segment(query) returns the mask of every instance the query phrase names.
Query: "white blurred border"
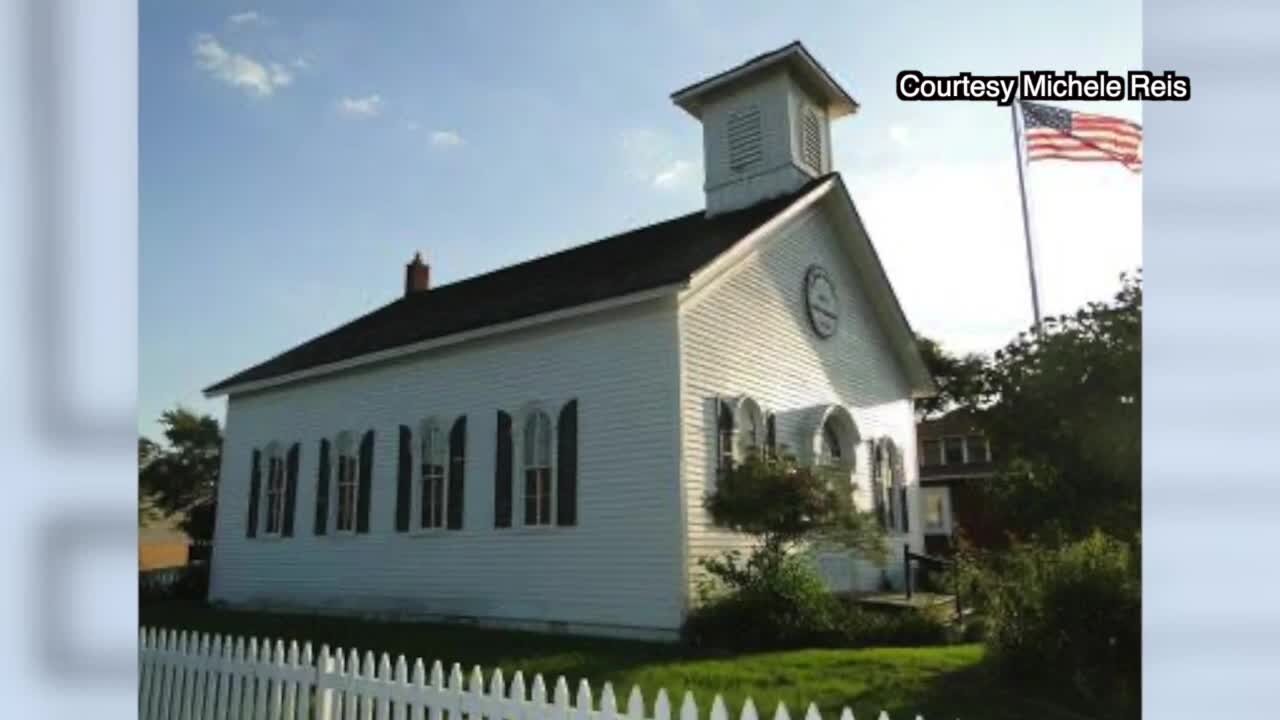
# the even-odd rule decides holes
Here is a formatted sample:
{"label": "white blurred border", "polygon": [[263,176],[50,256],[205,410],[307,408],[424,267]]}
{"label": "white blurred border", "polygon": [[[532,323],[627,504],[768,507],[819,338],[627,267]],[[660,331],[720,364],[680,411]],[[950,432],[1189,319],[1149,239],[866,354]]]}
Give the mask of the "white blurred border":
{"label": "white blurred border", "polygon": [[0,418],[0,472],[6,482],[6,522],[0,524],[0,551],[8,576],[0,595],[11,649],[0,657],[0,675],[10,686],[11,716],[123,718],[136,717],[136,566],[137,182],[137,5],[131,0],[0,0],[0,235],[4,256],[0,263],[0,373],[4,379]]}
{"label": "white blurred border", "polygon": [[[0,406],[0,458],[11,510],[0,530],[8,582],[0,593],[11,651],[0,655],[0,678],[10,686],[10,714],[30,717],[132,718],[136,712],[136,484],[134,423],[137,333],[137,4],[132,0],[0,0],[0,338],[4,401]],[[1280,58],[1280,8],[1268,0],[1222,4],[1149,0],[1145,7],[1145,66],[1151,70],[1174,69],[1193,78],[1191,103],[1146,103],[1145,244],[1146,307],[1144,383],[1145,715],[1154,718],[1272,718],[1280,704],[1280,575],[1280,476],[1269,452],[1276,442],[1280,387],[1274,380],[1280,349],[1280,245],[1274,239],[1280,220],[1280,166],[1269,131],[1280,113],[1273,74]]]}
{"label": "white blurred border", "polygon": [[1276,240],[1280,217],[1280,158],[1271,132],[1280,113],[1275,74],[1280,62],[1280,5],[1268,0],[1219,3],[1147,1],[1144,6],[1144,65],[1151,71],[1175,70],[1192,78],[1190,103],[1145,103],[1143,112],[1145,130],[1144,511],[1144,715],[1150,718],[1280,718],[1280,469],[1270,457],[1280,435],[1280,385],[1276,381],[1280,352],[1280,244]]}

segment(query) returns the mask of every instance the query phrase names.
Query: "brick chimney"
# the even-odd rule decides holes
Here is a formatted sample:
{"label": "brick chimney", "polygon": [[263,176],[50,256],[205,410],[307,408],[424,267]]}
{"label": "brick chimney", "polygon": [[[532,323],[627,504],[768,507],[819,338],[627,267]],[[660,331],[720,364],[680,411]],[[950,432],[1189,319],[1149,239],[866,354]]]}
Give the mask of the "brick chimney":
{"label": "brick chimney", "polygon": [[405,284],[405,296],[429,290],[430,267],[422,259],[420,253],[416,252],[412,261],[406,265]]}

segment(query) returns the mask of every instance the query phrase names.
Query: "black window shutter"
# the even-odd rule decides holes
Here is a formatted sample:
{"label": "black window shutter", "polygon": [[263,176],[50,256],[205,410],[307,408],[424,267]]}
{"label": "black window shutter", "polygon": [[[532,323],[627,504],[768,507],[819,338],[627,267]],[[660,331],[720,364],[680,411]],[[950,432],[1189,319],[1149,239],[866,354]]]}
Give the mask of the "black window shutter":
{"label": "black window shutter", "polygon": [[905,485],[900,488],[900,503],[902,519],[902,533],[910,533],[908,505],[908,491]]}
{"label": "black window shutter", "polygon": [[765,440],[766,456],[773,458],[777,458],[776,427],[776,418],[774,414],[770,413],[766,419],[766,436]]}
{"label": "black window shutter", "polygon": [[561,526],[572,526],[577,524],[578,439],[577,424],[577,413],[578,403],[576,399],[568,402],[561,410],[558,421],[557,434],[558,449],[557,454],[557,524]]}
{"label": "black window shutter", "polygon": [[261,482],[260,451],[256,449],[252,452],[251,476],[249,493],[247,527],[246,536],[250,538],[256,537],[257,531],[259,494]]}
{"label": "black window shutter", "polygon": [[510,528],[512,523],[513,465],[512,419],[507,412],[497,411],[497,420],[495,474],[495,513],[494,526],[498,528]]}
{"label": "black window shutter", "polygon": [[294,533],[294,518],[296,507],[297,483],[300,455],[300,443],[294,443],[287,454],[285,500],[282,536],[291,537]]}
{"label": "black window shutter", "polygon": [[467,420],[465,415],[457,419],[451,428],[448,446],[449,458],[446,527],[451,530],[463,529],[465,485],[466,432]]}
{"label": "black window shutter", "polygon": [[870,469],[873,506],[877,521],[881,528],[888,529],[887,516],[887,510],[884,506],[884,493],[882,487],[884,480],[882,476],[882,446],[875,440],[867,440],[868,455],[870,459]]}
{"label": "black window shutter", "polygon": [[412,478],[412,432],[408,425],[399,425],[399,450],[396,501],[395,528],[397,532],[405,532],[409,531]]}
{"label": "black window shutter", "polygon": [[891,457],[892,463],[892,474],[893,482],[898,488],[898,511],[901,532],[905,533],[909,532],[908,494],[907,490],[903,455],[901,449],[893,444]]}
{"label": "black window shutter", "polygon": [[326,534],[329,497],[330,453],[330,442],[323,438],[320,442],[317,481],[316,503],[314,525],[314,532],[317,536]]}
{"label": "black window shutter", "polygon": [[357,492],[357,533],[368,533],[370,528],[370,516],[372,481],[372,468],[374,460],[374,441],[375,435],[373,430],[369,430],[364,435],[361,442],[359,452],[359,484]]}

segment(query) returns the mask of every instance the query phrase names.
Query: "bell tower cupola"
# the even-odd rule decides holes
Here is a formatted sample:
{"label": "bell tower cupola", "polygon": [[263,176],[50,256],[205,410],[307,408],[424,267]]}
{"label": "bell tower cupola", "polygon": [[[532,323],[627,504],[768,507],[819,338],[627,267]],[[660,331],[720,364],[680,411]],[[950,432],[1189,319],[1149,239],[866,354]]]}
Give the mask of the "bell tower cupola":
{"label": "bell tower cupola", "polygon": [[858,104],[798,41],[677,91],[671,96],[674,103],[698,119],[703,126],[706,209],[708,216],[742,208],[793,191],[832,169],[830,122],[857,111]]}

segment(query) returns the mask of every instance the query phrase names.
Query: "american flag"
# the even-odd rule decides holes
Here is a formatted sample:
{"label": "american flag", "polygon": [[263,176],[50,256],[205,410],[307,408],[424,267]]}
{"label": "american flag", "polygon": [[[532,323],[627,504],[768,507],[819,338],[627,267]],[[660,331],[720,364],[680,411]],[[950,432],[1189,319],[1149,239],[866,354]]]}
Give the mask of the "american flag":
{"label": "american flag", "polygon": [[1081,162],[1118,162],[1134,172],[1140,172],[1142,167],[1142,126],[1124,119],[1102,115],[1072,111],[1030,102],[1021,102],[1028,162],[1049,159],[1057,159]]}

